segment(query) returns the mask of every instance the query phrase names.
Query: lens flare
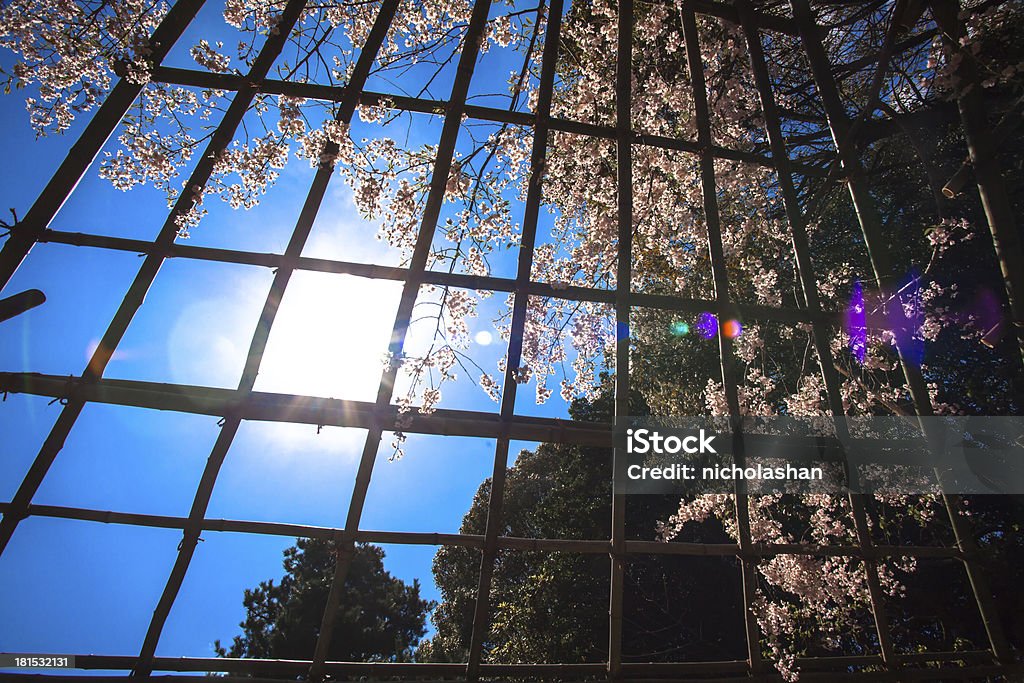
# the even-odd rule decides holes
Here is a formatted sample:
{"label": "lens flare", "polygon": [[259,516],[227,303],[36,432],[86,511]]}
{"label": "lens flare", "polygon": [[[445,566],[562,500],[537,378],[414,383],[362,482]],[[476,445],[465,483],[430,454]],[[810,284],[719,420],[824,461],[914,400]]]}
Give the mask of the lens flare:
{"label": "lens flare", "polygon": [[916,270],[911,270],[901,284],[894,301],[887,308],[887,325],[895,336],[898,347],[904,360],[918,366],[923,362],[925,350],[922,328],[924,321],[924,307],[920,284],[920,277]]}
{"label": "lens flare", "polygon": [[734,339],[738,337],[742,334],[742,325],[737,319],[732,319],[725,322],[722,327],[722,332],[724,336],[730,339]]}
{"label": "lens flare", "polygon": [[671,329],[672,334],[676,336],[685,336],[689,334],[690,330],[690,326],[687,322],[681,321],[677,321],[672,324]]}
{"label": "lens flare", "polygon": [[705,339],[713,339],[718,333],[718,321],[716,316],[709,312],[703,312],[698,317],[696,328],[697,332]]}

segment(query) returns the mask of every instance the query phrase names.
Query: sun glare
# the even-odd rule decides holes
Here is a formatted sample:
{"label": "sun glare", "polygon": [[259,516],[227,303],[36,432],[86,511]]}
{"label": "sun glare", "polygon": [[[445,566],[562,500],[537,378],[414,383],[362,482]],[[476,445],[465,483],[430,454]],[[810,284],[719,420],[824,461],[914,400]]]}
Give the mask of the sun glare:
{"label": "sun glare", "polygon": [[379,383],[401,288],[399,284],[337,275],[302,272],[294,275],[287,289],[270,338],[256,385],[257,390],[359,400],[373,400]]}
{"label": "sun glare", "polygon": [[[268,341],[254,389],[264,392],[368,401],[375,400],[401,290],[401,283],[325,273],[295,272],[289,282]],[[204,374],[218,378],[218,386],[236,387],[258,315],[269,286],[264,279],[241,277],[230,282],[236,298],[217,297],[195,302],[179,312],[167,345],[168,360],[175,382],[186,382]],[[266,433],[274,440],[275,450],[354,450],[363,439],[362,430],[326,429],[317,434],[315,426],[308,426],[309,438],[296,439],[305,426],[280,423]]]}

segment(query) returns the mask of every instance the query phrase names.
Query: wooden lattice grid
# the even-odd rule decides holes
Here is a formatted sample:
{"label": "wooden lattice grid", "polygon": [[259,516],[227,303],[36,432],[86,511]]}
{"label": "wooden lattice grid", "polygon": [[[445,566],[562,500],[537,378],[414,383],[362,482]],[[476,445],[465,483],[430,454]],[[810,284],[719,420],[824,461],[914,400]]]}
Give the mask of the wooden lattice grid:
{"label": "wooden lattice grid", "polygon": [[[536,112],[524,113],[468,104],[467,97],[491,1],[476,0],[448,101],[370,93],[364,87],[400,2],[383,0],[347,86],[330,86],[270,79],[269,72],[304,9],[305,0],[289,0],[276,33],[268,37],[247,75],[216,74],[159,65],[203,5],[203,0],[178,0],[153,36],[153,81],[234,92],[233,99],[186,184],[205,187],[217,152],[226,148],[259,92],[337,102],[337,121],[349,123],[358,105],[383,103],[405,112],[444,112],[444,121],[419,237],[408,267],[390,267],[301,256],[334,169],[323,165],[315,175],[283,255],[179,244],[174,217],[192,206],[184,192],[153,241],[56,231],[48,226],[143,87],[123,79],[117,83],[25,217],[15,226],[0,252],[0,286],[5,285],[36,242],[47,242],[145,254],[137,275],[82,374],[72,378],[23,373],[0,373],[0,390],[62,399],[62,411],[12,501],[0,504],[0,553],[23,518],[37,516],[182,530],[182,540],[138,657],[76,655],[80,669],[125,669],[143,680],[157,671],[266,675],[429,677],[473,681],[483,678],[649,680],[778,680],[761,656],[759,630],[751,609],[756,562],[780,554],[847,555],[863,561],[880,654],[799,659],[803,680],[838,680],[846,677],[879,680],[961,679],[1020,675],[980,567],[973,539],[954,496],[944,496],[957,547],[882,546],[870,539],[862,495],[849,495],[857,537],[856,547],[753,544],[743,483],[736,485],[738,544],[663,543],[625,539],[625,495],[613,495],[611,539],[520,539],[501,535],[503,492],[510,439],[611,447],[612,425],[520,416],[514,410],[528,295],[612,304],[619,329],[627,328],[631,307],[716,314],[811,325],[830,409],[837,415],[844,413],[827,333],[839,318],[821,307],[793,172],[816,172],[789,157],[762,45],[763,32],[778,32],[801,40],[831,131],[837,156],[830,170],[848,184],[876,278],[883,287],[895,278],[852,140],[857,128],[844,109],[809,0],[791,0],[792,17],[761,12],[749,1],[683,0],[682,19],[697,127],[696,141],[636,133],[630,124],[633,0],[619,0],[615,126],[600,126],[555,118],[550,113],[564,0],[550,0]],[[359,527],[381,433],[396,426],[396,407],[391,404],[397,367],[384,370],[374,403],[255,392],[254,384],[282,296],[295,271],[329,272],[403,283],[389,351],[401,355],[418,289],[425,284],[490,290],[515,294],[503,393],[498,414],[445,409],[413,417],[404,432],[497,439],[486,528],[484,535],[371,531]],[[332,539],[340,549],[315,653],[311,661],[156,657],[156,645],[204,530]],[[334,662],[325,659],[342,587],[356,542],[468,547],[481,551],[481,565],[468,662],[455,664]],[[88,402],[221,416],[223,420],[187,518],[32,504],[32,498]],[[106,379],[104,372],[164,261],[170,257],[274,268],[274,279],[254,335],[237,390]],[[219,469],[243,420],[265,420],[368,429],[347,517],[337,528],[242,520],[207,519],[206,512]],[[490,613],[488,599],[496,554],[503,550],[608,554],[611,564],[608,659],[604,664],[490,664],[481,662]],[[628,557],[634,555],[733,556],[741,562],[747,661],[644,663],[622,662],[623,576]],[[506,278],[430,271],[426,266],[463,117],[533,128],[531,170],[516,278]],[[549,131],[612,139],[617,148],[618,285],[612,290],[552,286],[530,278]],[[710,301],[631,291],[632,146],[646,145],[698,155],[716,297]],[[717,201],[715,159],[739,160],[772,168],[778,176],[804,300],[798,308],[743,304],[730,300]],[[878,558],[892,556],[955,558],[964,564],[990,644],[987,650],[896,654],[891,640],[877,568]],[[743,26],[771,155],[728,149],[714,143],[697,32],[697,13],[726,19]],[[629,415],[629,336],[618,336],[615,361],[615,414]],[[889,59],[902,47],[892,26],[880,51],[860,67],[876,65],[871,100],[877,99]],[[926,384],[914,362],[901,363],[919,416],[932,413]],[[739,416],[738,379],[729,363],[721,362],[729,413]],[[980,133],[965,114],[965,135],[973,155],[992,152],[979,144]],[[1011,275],[1001,254],[1011,305],[1016,305],[1021,267]],[[993,235],[1004,229],[998,211],[988,212]],[[729,357],[731,340],[720,334],[720,358]],[[928,663],[955,667],[904,668]]]}

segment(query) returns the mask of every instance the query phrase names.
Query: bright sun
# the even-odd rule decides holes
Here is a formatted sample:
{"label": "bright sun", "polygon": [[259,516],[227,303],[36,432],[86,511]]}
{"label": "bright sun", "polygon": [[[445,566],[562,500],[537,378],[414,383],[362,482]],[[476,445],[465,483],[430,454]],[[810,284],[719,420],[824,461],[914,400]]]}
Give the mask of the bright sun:
{"label": "bright sun", "polygon": [[[269,338],[254,389],[263,392],[366,401],[375,401],[403,283],[297,270],[289,282]],[[270,285],[270,279],[253,274],[222,280],[223,291],[181,307],[165,344],[173,382],[232,388],[237,386],[254,329]],[[261,433],[273,439],[275,450],[333,451],[357,449],[363,438],[362,430],[328,428],[318,435],[316,428],[280,423]],[[413,325],[405,347],[412,352],[430,345],[434,324],[428,321]],[[408,381],[400,376],[396,392],[406,391]],[[478,333],[477,343],[483,345],[491,340]]]}
{"label": "bright sun", "polygon": [[264,391],[372,401],[375,397],[401,290],[399,283],[320,273],[295,272],[288,287],[272,330],[255,389]]}

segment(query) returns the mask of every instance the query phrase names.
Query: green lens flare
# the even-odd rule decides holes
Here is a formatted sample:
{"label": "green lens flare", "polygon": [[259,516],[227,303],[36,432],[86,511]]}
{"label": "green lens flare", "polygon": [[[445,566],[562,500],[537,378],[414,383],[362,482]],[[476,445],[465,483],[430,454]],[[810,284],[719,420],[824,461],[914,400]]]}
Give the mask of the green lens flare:
{"label": "green lens flare", "polygon": [[690,327],[688,323],[681,321],[677,321],[672,324],[671,329],[673,335],[679,336],[683,336],[687,335],[690,331]]}

